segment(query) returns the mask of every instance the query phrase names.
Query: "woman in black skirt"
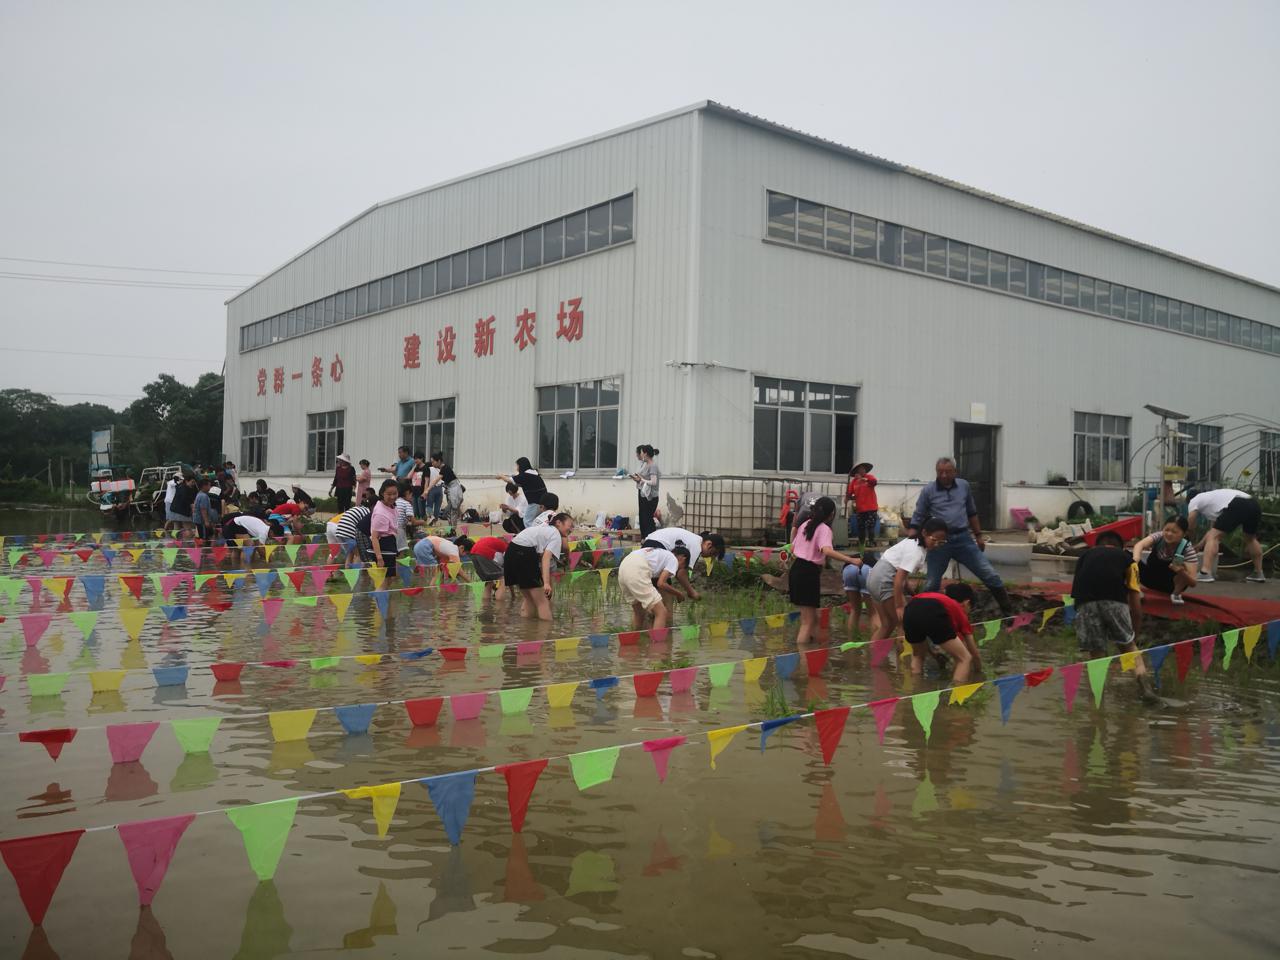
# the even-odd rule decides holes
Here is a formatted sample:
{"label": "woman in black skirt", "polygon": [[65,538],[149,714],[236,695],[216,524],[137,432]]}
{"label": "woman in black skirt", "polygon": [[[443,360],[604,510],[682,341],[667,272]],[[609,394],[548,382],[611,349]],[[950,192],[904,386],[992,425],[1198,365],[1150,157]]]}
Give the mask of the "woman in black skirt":
{"label": "woman in black skirt", "polygon": [[830,497],[821,497],[814,504],[807,519],[796,527],[792,541],[792,558],[789,574],[789,599],[800,609],[800,625],[796,640],[799,646],[805,646],[812,635],[819,632],[818,609],[821,603],[821,574],[825,561],[829,557],[847,564],[861,564],[861,559],[849,556],[834,550],[831,524],[836,512],[835,502]]}
{"label": "woman in black skirt", "polygon": [[547,523],[527,527],[514,537],[506,551],[504,563],[504,581],[506,586],[520,589],[522,617],[551,621],[550,598],[552,594],[550,571],[552,558],[560,556],[563,546],[563,538],[572,532],[575,523],[568,513],[558,513]]}

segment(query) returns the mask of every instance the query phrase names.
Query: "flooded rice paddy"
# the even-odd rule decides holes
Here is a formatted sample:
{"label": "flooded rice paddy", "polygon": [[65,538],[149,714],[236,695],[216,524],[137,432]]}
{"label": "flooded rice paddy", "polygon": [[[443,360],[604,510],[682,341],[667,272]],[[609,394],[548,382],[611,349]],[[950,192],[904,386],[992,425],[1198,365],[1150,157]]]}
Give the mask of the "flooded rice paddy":
{"label": "flooded rice paddy", "polygon": [[[881,746],[871,713],[856,708],[829,768],[810,720],[773,730],[762,755],[758,729],[743,730],[710,768],[706,731],[816,707],[856,705],[920,690],[894,658],[874,669],[865,650],[834,653],[821,675],[778,679],[772,661],[758,682],[745,683],[740,666],[725,687],[713,687],[703,669],[689,692],[637,698],[626,676],[646,670],[737,661],[795,650],[791,622],[628,646],[554,645],[492,659],[400,658],[428,646],[509,643],[630,629],[613,580],[603,592],[594,573],[558,590],[551,627],[522,623],[510,604],[428,589],[414,598],[393,593],[388,617],[378,616],[364,579],[343,623],[330,607],[286,604],[268,629],[253,585],[233,591],[215,580],[203,592],[233,605],[221,614],[195,603],[183,622],[150,616],[135,643],[106,611],[87,643],[67,617],[56,616],[34,651],[25,649],[15,615],[29,610],[29,594],[0,611],[0,669],[9,679],[0,697],[0,837],[9,838],[183,814],[683,735],[663,783],[645,750],[622,750],[612,780],[579,792],[565,759],[553,759],[536,784],[522,834],[512,833],[503,778],[482,772],[460,846],[451,847],[425,788],[405,784],[387,836],[380,840],[368,799],[303,799],[273,881],[257,882],[238,832],[220,812],[193,820],[151,908],[142,910],[119,835],[111,829],[83,835],[41,928],[33,931],[8,875],[0,875],[0,952],[9,957],[269,957],[322,954],[601,957],[972,957],[1171,955],[1274,956],[1280,844],[1278,674],[1264,653],[1177,682],[1173,656],[1162,669],[1164,706],[1143,706],[1130,676],[1112,672],[1100,709],[1084,685],[1068,715],[1058,677],[1018,695],[1006,726],[991,687],[958,706],[939,706],[928,739],[906,701],[899,704]],[[612,675],[625,679],[607,691],[579,687],[570,706],[552,709],[537,692],[527,712],[504,715],[492,694],[479,717],[414,728],[400,705],[380,705],[367,734],[350,735],[322,708],[305,740],[275,743],[265,712],[543,685]],[[138,762],[112,764],[103,729],[107,724],[213,716],[224,718],[209,753],[184,754],[163,723]],[[988,677],[1078,660],[1066,629],[1004,633],[986,647]],[[784,597],[739,589],[678,608],[677,624],[721,622],[787,610]],[[127,674],[118,692],[91,693],[87,670],[190,664],[187,687],[157,687],[148,671]],[[80,727],[55,764],[38,744],[17,742],[17,730]],[[301,660],[296,666],[246,668],[238,682],[216,682],[204,665],[214,661]],[[72,670],[63,695],[31,697],[22,674]],[[392,654],[376,665],[349,660],[314,671],[308,657]],[[119,606],[120,586],[109,584],[104,611]],[[1175,623],[1176,637],[1205,631]],[[931,671],[923,687],[946,686]]]}

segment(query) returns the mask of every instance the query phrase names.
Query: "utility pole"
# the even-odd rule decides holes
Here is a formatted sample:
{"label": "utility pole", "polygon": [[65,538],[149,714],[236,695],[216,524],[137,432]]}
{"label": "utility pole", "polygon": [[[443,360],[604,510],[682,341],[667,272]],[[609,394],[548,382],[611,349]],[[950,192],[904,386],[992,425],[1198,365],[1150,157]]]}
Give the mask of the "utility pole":
{"label": "utility pole", "polygon": [[1161,418],[1157,436],[1160,442],[1161,455],[1159,483],[1157,489],[1157,509],[1150,526],[1144,525],[1144,533],[1150,533],[1160,529],[1163,525],[1165,516],[1166,490],[1172,493],[1171,480],[1182,470],[1181,476],[1185,478],[1185,470],[1170,463],[1172,453],[1170,443],[1178,435],[1176,429],[1168,421],[1186,421],[1190,415],[1180,413],[1148,403],[1144,408]]}

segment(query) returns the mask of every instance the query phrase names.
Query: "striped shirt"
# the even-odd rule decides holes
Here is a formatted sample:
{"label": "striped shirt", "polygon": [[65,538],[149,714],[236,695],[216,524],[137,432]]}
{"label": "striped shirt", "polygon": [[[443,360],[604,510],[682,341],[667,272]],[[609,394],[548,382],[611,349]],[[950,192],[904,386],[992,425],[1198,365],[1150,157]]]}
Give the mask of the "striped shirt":
{"label": "striped shirt", "polygon": [[414,517],[413,504],[402,497],[396,500],[396,508],[397,528],[396,532],[397,546],[400,551],[408,548],[408,539],[407,532],[409,523]]}
{"label": "striped shirt", "polygon": [[368,508],[361,506],[351,507],[336,520],[335,532],[340,542],[357,541],[359,532],[359,525],[361,521],[371,516],[371,512]]}

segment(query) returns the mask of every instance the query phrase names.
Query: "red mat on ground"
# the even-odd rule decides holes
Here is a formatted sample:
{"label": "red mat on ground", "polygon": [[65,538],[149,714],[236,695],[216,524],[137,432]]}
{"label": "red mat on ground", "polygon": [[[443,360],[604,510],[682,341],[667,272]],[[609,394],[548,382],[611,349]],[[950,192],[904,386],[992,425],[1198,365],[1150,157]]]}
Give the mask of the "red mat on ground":
{"label": "red mat on ground", "polygon": [[[1191,591],[1185,595],[1185,604],[1173,605],[1167,595],[1144,590],[1143,595],[1143,613],[1164,619],[1185,619],[1219,623],[1227,627],[1242,627],[1280,619],[1280,602],[1267,600],[1218,596]],[[1018,592],[1056,599],[1070,592],[1071,582],[1037,583]]]}

